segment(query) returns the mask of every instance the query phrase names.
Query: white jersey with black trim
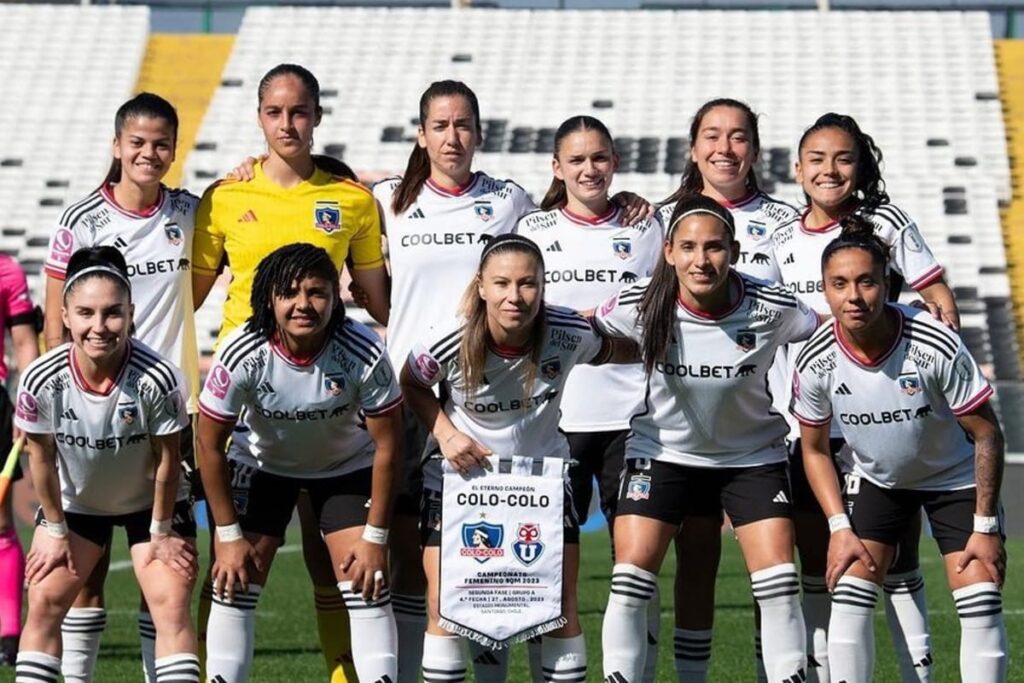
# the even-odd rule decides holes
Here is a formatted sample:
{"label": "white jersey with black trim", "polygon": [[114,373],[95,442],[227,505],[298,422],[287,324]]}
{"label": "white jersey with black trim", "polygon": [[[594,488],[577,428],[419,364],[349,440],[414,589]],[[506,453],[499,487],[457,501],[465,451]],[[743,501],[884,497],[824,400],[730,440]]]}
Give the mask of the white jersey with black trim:
{"label": "white jersey with black trim", "polygon": [[475,274],[483,247],[493,237],[511,232],[519,218],[536,208],[526,191],[512,181],[495,179],[478,171],[466,187],[454,191],[440,186],[428,179],[413,203],[399,216],[392,211],[393,195],[402,178],[388,178],[373,186],[373,194],[384,210],[384,220],[392,278],[391,303],[391,318],[387,334],[388,352],[395,367],[401,367],[412,348],[433,327],[447,327],[458,320],[458,309],[464,292]]}
{"label": "white jersey with black trim", "polygon": [[142,511],[153,506],[155,464],[154,445],[150,437],[178,433],[188,424],[183,379],[179,370],[143,343],[133,339],[128,342],[127,356],[116,380],[105,393],[96,393],[84,381],[69,343],[57,347],[31,363],[21,377],[16,404],[15,425],[28,434],[53,434],[56,446],[63,510],[70,512],[97,515],[118,515]]}
{"label": "white jersey with black trim", "polygon": [[[772,249],[772,233],[779,227],[800,216],[796,208],[763,192],[758,191],[734,203],[725,203],[721,205],[733,215],[736,231],[736,238],[741,247],[740,257],[735,269],[739,272],[752,277],[775,282],[781,281],[780,271]],[[675,204],[663,204],[658,211],[665,228],[669,227]]]}
{"label": "white jersey with black trim", "polygon": [[[817,325],[817,316],[792,295],[776,284],[733,273],[729,285],[737,295],[734,307],[716,318],[691,309],[678,300],[675,306],[675,321],[664,359],[657,362],[649,378],[644,405],[631,421],[632,432],[626,446],[626,458],[648,458],[693,467],[745,467],[785,461],[787,454],[783,439],[789,429],[782,415],[774,409],[767,377],[779,347],[789,342],[807,338]],[[636,313],[650,283],[646,281],[626,288],[599,308],[595,322],[607,334],[631,338],[642,344],[644,329]]]}
{"label": "white jersey with black trim", "polygon": [[871,363],[859,357],[847,346],[835,320],[817,329],[797,358],[793,381],[791,411],[800,421],[814,426],[836,421],[851,450],[854,471],[880,487],[937,491],[955,490],[974,486],[974,448],[956,418],[973,411],[989,400],[993,392],[959,337],[932,318],[928,312],[897,304],[889,304],[898,316],[898,331],[890,350]]}
{"label": "white jersey with black trim", "polygon": [[331,333],[322,350],[313,358],[302,362],[291,357],[279,344],[241,326],[228,335],[218,349],[200,397],[200,411],[209,418],[224,423],[234,423],[244,409],[248,431],[233,438],[229,457],[278,475],[299,478],[328,478],[346,474],[372,465],[375,446],[363,423],[363,415],[381,415],[401,404],[401,394],[393,369],[380,338],[366,326],[347,318],[341,327]]}
{"label": "white jersey with black trim", "polygon": [[[621,287],[652,275],[662,252],[664,231],[657,216],[632,226],[622,223],[622,209],[612,206],[605,215],[590,219],[575,215],[565,209],[532,212],[523,217],[516,226],[516,232],[533,240],[543,251],[545,266],[545,302],[577,310],[590,310],[616,293]],[[600,366],[579,365],[570,374],[564,389],[560,427],[567,432],[590,432],[628,429],[630,418],[643,397],[645,378],[641,364],[609,364]]]}
{"label": "white jersey with black trim", "polygon": [[104,186],[65,210],[51,236],[45,270],[52,277],[64,280],[68,260],[75,251],[84,247],[114,246],[123,254],[127,263],[134,307],[135,336],[181,368],[187,381],[190,412],[194,412],[199,380],[197,343],[194,321],[190,262],[196,210],[199,198],[184,190],[171,190],[161,187],[160,198],[154,206],[142,213],[127,210],[117,204],[109,186]]}
{"label": "white jersey with black trim", "polygon": [[[600,363],[608,349],[603,339],[593,328],[588,320],[571,310],[556,306],[545,306],[545,337],[533,386],[524,392],[528,358],[522,351],[488,347],[481,386],[468,396],[458,358],[464,330],[461,324],[431,335],[430,341],[414,348],[406,364],[415,379],[428,388],[442,383],[447,397],[443,410],[456,428],[479,442],[499,455],[527,455],[535,457],[569,457],[568,441],[558,428],[559,410],[566,381],[573,368],[582,363]],[[426,485],[433,490],[440,489],[440,468],[433,464],[425,467]],[[436,439],[432,436],[427,441],[424,457],[438,452]]]}

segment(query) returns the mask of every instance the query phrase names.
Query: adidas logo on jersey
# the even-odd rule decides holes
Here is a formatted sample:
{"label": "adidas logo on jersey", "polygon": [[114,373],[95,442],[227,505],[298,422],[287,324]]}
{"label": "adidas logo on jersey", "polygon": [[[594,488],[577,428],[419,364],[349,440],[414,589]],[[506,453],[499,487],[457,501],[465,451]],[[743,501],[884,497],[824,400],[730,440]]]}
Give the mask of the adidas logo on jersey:
{"label": "adidas logo on jersey", "polygon": [[425,214],[421,208],[418,208],[410,214],[409,214],[408,218],[413,219],[425,219]]}
{"label": "adidas logo on jersey", "polygon": [[79,419],[77,415],[73,409],[70,408],[61,413],[61,419],[69,421],[76,421]]}
{"label": "adidas logo on jersey", "polygon": [[257,392],[263,394],[267,394],[276,393],[275,390],[269,381],[265,381],[257,387]]}
{"label": "adidas logo on jersey", "polygon": [[780,490],[771,501],[775,503],[786,504],[790,502],[784,491]]}
{"label": "adidas logo on jersey", "polygon": [[124,237],[119,237],[114,241],[114,246],[120,249],[125,249],[128,245],[127,241],[122,238]]}
{"label": "adidas logo on jersey", "polygon": [[563,250],[559,242],[560,241],[556,241],[547,247],[544,251],[553,252],[562,252]]}
{"label": "adidas logo on jersey", "polygon": [[248,210],[238,218],[238,223],[249,222],[256,222],[259,220],[253,210]]}
{"label": "adidas logo on jersey", "polygon": [[852,391],[849,388],[845,383],[841,383],[837,388],[834,393],[837,395],[845,395],[847,396],[852,395]]}
{"label": "adidas logo on jersey", "polygon": [[793,264],[795,261],[794,254],[790,253],[783,262],[785,264]]}

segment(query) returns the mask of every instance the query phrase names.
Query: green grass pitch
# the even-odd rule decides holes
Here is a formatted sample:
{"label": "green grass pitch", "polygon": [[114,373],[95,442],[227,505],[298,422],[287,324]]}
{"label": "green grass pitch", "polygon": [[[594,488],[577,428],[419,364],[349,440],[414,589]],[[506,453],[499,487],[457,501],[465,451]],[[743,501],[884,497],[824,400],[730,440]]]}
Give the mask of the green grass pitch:
{"label": "green grass pitch", "polygon": [[[273,571],[257,612],[256,653],[252,681],[269,683],[284,681],[326,681],[324,665],[318,649],[310,585],[297,548],[288,547],[275,561]],[[710,681],[753,681],[752,612],[747,575],[736,543],[728,536],[723,543],[723,555],[718,583],[716,617]],[[128,558],[122,535],[117,537],[114,550],[115,568],[107,580],[109,624],[103,640],[96,680],[103,683],[141,681],[136,620],[138,592],[130,569],[116,569]],[[582,540],[583,557],[579,593],[590,661],[588,681],[600,682],[600,634],[602,617],[608,594],[610,566],[606,532],[584,533]],[[936,683],[958,681],[958,622],[933,542],[923,539],[922,548],[933,637]],[[1012,539],[1008,545],[1011,570],[1003,597],[1012,655],[1010,681],[1024,682],[1024,572],[1018,563],[1024,555],[1024,539]],[[876,618],[878,664],[876,682],[899,681],[881,606]],[[670,600],[662,599],[662,646],[659,656],[658,681],[675,682],[671,646],[672,621]],[[524,646],[514,648],[509,680],[516,683],[529,681]],[[671,596],[672,560],[667,561],[660,574],[662,596]],[[13,670],[0,668],[0,681],[13,681]],[[203,531],[202,546],[208,541]]]}

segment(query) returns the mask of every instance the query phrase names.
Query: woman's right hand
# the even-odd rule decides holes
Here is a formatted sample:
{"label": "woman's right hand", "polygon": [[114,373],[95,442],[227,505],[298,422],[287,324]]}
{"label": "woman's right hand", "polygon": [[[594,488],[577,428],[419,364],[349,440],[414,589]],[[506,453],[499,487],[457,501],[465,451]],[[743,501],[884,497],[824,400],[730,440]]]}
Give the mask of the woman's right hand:
{"label": "woman's right hand", "polygon": [[77,575],[70,547],[70,539],[68,535],[63,538],[52,537],[43,527],[37,527],[30,550],[26,558],[25,577],[28,583],[33,584],[39,583],[57,567],[66,566],[70,573]]}
{"label": "woman's right hand", "polygon": [[488,470],[492,469],[486,456],[492,455],[492,451],[464,433],[456,431],[439,442],[442,454],[454,468],[462,475],[467,475],[473,467],[478,466]]}
{"label": "woman's right hand", "polygon": [[265,161],[269,155],[263,154],[258,157],[247,157],[226,176],[229,178],[246,182],[253,180],[255,177],[255,169],[256,163]]}
{"label": "woman's right hand", "polygon": [[214,595],[229,603],[233,603],[236,582],[244,593],[248,591],[252,570],[263,572],[263,562],[253,545],[245,537],[231,542],[215,541],[215,561],[211,571],[211,575]]}
{"label": "woman's right hand", "polygon": [[874,559],[861,540],[851,529],[844,529],[831,534],[827,555],[826,583],[829,590],[834,590],[839,580],[850,568],[853,564],[859,561],[867,570],[873,574],[877,572],[877,565]]}

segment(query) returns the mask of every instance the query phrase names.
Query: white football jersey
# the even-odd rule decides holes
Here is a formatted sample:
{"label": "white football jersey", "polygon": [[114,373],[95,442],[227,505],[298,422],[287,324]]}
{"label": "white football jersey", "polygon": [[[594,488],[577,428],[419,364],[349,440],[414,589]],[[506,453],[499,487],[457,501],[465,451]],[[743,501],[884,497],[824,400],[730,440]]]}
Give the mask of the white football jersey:
{"label": "white football jersey", "polygon": [[992,395],[992,390],[959,337],[932,318],[928,312],[897,304],[890,305],[899,315],[899,331],[890,350],[869,364],[849,350],[835,321],[825,324],[813,334],[796,360],[792,392],[792,410],[797,419],[813,426],[836,422],[850,447],[854,471],[880,487],[937,491],[974,487],[974,447],[955,418],[981,407]]}
{"label": "white football jersey", "polygon": [[136,337],[183,369],[187,382],[190,412],[194,412],[195,400],[198,390],[198,354],[193,310],[190,261],[196,208],[200,199],[186,191],[162,188],[158,203],[145,213],[130,212],[116,203],[109,186],[104,186],[66,209],[51,237],[45,269],[50,276],[63,280],[69,259],[75,251],[84,247],[114,246],[123,254],[127,263],[135,312]]}
{"label": "white football jersey", "polygon": [[235,423],[244,409],[248,432],[236,432],[229,454],[230,458],[246,462],[273,474],[298,478],[328,478],[346,474],[372,465],[374,445],[363,423],[362,415],[380,415],[400,405],[402,398],[393,368],[378,336],[366,326],[348,318],[341,327],[330,335],[323,349],[313,359],[303,363],[291,357],[279,344],[240,327],[229,334],[217,351],[200,398],[200,410],[211,419],[226,423]]}
{"label": "white football jersey", "polygon": [[116,515],[138,512],[153,507],[155,459],[151,435],[165,435],[180,432],[188,424],[183,379],[179,370],[146,345],[133,339],[118,378],[106,393],[96,393],[83,380],[69,343],[57,347],[31,363],[22,376],[17,397],[15,424],[26,433],[51,434],[55,438],[63,509],[69,512],[97,515]]}
{"label": "white football jersey", "polygon": [[[606,344],[588,320],[571,310],[555,306],[545,306],[545,340],[533,386],[524,392],[527,356],[520,353],[490,347],[487,351],[482,385],[471,395],[467,395],[459,362],[459,351],[463,333],[463,325],[450,326],[440,333],[433,334],[428,344],[418,345],[410,354],[407,365],[417,381],[428,387],[443,383],[443,392],[447,397],[443,410],[458,430],[470,436],[499,455],[529,455],[535,457],[569,457],[568,441],[558,428],[560,406],[566,381],[571,370],[580,363],[602,362]],[[434,461],[425,466],[426,485],[435,490],[440,489],[440,469]],[[437,441],[430,436],[424,452],[425,458],[438,452]]]}
{"label": "white football jersey", "polygon": [[[592,219],[583,218],[563,209],[531,212],[519,221],[515,231],[535,241],[543,252],[545,265],[545,302],[577,310],[589,310],[606,300],[624,286],[652,275],[661,256],[664,231],[657,216],[633,226],[626,226],[621,222],[622,211],[613,205],[605,215]],[[628,429],[630,417],[643,397],[645,379],[642,365],[608,364],[600,366],[579,365],[571,372],[564,389],[560,427],[567,432],[590,432]]]}
{"label": "white football jersey", "polygon": [[[632,432],[626,446],[626,458],[648,458],[694,467],[744,467],[784,461],[787,455],[783,440],[788,430],[785,419],[774,407],[767,376],[779,347],[793,340],[806,339],[817,326],[817,316],[800,301],[776,284],[733,273],[731,285],[739,291],[736,306],[721,316],[711,317],[677,302],[675,323],[664,361],[657,362],[649,380],[644,404],[631,421]],[[650,283],[646,281],[626,288],[599,308],[595,323],[604,333],[642,341],[644,331],[636,313]]]}
{"label": "white football jersey", "polygon": [[[736,231],[736,238],[741,247],[740,259],[734,268],[739,272],[756,278],[777,282],[781,281],[780,272],[772,248],[772,235],[776,228],[785,224],[799,215],[796,209],[788,204],[762,192],[756,192],[735,203],[721,204],[733,215]],[[658,212],[666,229],[668,229],[675,203],[662,205]]]}
{"label": "white football jersey", "polygon": [[493,237],[511,232],[520,217],[536,208],[524,189],[509,180],[498,180],[478,171],[466,187],[456,192],[439,186],[428,179],[414,202],[402,215],[395,215],[391,208],[394,192],[401,178],[390,178],[377,183],[373,189],[374,195],[384,210],[384,219],[392,278],[391,317],[387,333],[387,347],[394,367],[401,367],[412,349],[432,327],[447,327],[458,320],[458,310],[464,292],[475,274],[484,245]]}

